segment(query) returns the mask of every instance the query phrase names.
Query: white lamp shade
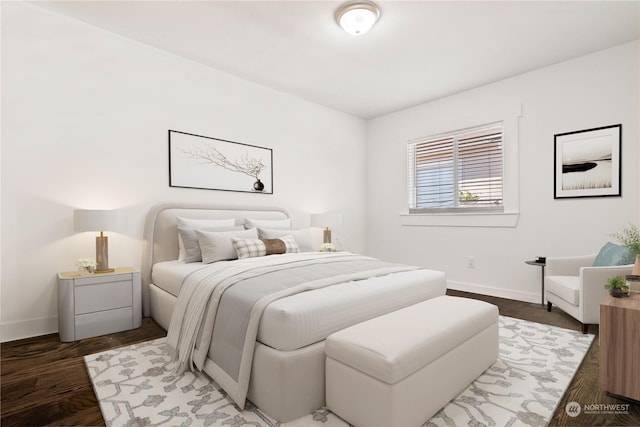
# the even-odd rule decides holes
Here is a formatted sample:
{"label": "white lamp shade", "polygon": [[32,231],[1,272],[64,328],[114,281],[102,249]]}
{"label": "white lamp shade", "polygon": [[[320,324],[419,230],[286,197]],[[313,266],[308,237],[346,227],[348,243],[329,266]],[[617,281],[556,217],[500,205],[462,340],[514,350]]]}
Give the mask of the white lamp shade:
{"label": "white lamp shade", "polygon": [[74,228],[75,232],[102,231],[123,232],[126,231],[126,216],[124,211],[120,210],[86,210],[78,209],[74,211]]}
{"label": "white lamp shade", "polygon": [[315,214],[311,214],[311,226],[315,227],[328,228],[335,228],[341,226],[343,222],[343,215],[340,213],[333,213],[329,212],[327,213]]}
{"label": "white lamp shade", "polygon": [[338,23],[348,34],[355,35],[361,35],[369,31],[377,21],[380,15],[380,10],[374,3],[363,1],[362,2],[348,3],[339,8],[336,13],[336,19]]}

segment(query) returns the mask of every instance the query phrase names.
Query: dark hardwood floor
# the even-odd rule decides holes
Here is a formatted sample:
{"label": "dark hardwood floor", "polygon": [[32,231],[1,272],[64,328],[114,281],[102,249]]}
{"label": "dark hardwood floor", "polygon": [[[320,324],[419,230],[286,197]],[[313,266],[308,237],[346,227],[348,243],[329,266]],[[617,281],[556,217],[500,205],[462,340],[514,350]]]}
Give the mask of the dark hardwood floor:
{"label": "dark hardwood floor", "polygon": [[[1,344],[1,417],[0,422],[3,427],[54,426],[105,426],[82,356],[117,347],[157,338],[165,335],[165,331],[150,319],[143,319],[142,327],[134,330],[68,343],[60,343],[57,334],[48,335],[5,343]],[[597,335],[594,342],[556,411],[549,425],[554,426],[640,426],[640,404],[630,404],[628,412],[620,414],[581,414],[576,417],[569,417],[564,409],[568,402],[576,402],[582,405],[603,405],[627,402],[609,396],[598,387],[598,340]],[[580,326],[573,318],[556,309],[550,313],[540,305],[454,291],[448,291],[452,295],[470,297],[484,300],[497,305],[502,315],[578,330]],[[591,326],[590,333],[598,333],[597,327]]]}
{"label": "dark hardwood floor", "polygon": [[130,331],[86,339],[69,343],[61,343],[57,334],[53,334],[10,342],[1,344],[1,417],[0,422],[2,427],[55,426],[105,426],[84,362],[83,356],[114,348],[161,337],[166,335],[165,331],[149,318],[145,318],[141,327]]}

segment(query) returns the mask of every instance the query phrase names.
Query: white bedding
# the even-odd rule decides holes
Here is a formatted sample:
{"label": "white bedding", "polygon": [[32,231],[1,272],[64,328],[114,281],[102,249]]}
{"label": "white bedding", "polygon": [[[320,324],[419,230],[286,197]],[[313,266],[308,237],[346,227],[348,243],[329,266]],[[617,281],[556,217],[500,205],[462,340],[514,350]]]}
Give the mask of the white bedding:
{"label": "white bedding", "polygon": [[[295,350],[325,339],[331,333],[373,317],[444,293],[444,279],[442,289],[436,288],[432,279],[444,273],[430,270],[416,270],[338,285],[293,295],[273,302],[265,309],[257,335],[258,341],[277,350]],[[184,263],[180,261],[166,261],[154,265],[152,274],[153,284],[176,296],[185,276],[207,265],[200,263]]]}
{"label": "white bedding", "polygon": [[342,284],[307,292],[300,293],[271,303],[264,312],[258,332],[258,341],[279,350],[294,350],[323,340],[332,333],[373,317],[401,308],[432,297],[436,291],[444,294],[444,289],[437,291],[430,281],[424,280],[443,273],[432,271],[417,270]]}
{"label": "white bedding", "polygon": [[156,285],[156,286],[177,297],[182,283],[185,277],[190,273],[205,267],[207,265],[200,262],[187,263],[177,260],[156,263],[153,267],[152,272],[152,283]]}

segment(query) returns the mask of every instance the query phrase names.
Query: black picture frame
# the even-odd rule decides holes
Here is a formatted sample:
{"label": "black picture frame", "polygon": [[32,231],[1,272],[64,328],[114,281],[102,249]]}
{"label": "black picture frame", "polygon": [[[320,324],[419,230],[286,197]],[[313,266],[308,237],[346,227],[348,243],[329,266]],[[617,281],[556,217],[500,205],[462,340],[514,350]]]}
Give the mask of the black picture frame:
{"label": "black picture frame", "polygon": [[169,186],[174,187],[267,194],[273,194],[273,149],[174,130],[168,130],[169,148]]}
{"label": "black picture frame", "polygon": [[557,134],[554,137],[554,199],[593,197],[620,197],[622,193],[622,124],[613,125]]}

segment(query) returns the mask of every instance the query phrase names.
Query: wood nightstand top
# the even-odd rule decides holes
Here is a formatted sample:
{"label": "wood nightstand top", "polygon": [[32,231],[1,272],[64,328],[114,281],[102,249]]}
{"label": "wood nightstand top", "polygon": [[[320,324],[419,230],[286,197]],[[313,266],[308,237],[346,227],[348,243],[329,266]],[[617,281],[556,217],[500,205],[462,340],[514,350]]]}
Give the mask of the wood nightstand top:
{"label": "wood nightstand top", "polygon": [[607,295],[601,303],[601,306],[606,306],[610,307],[623,308],[629,310],[640,310],[640,293],[630,293],[629,297],[622,297],[618,298]]}
{"label": "wood nightstand top", "polygon": [[138,270],[132,267],[121,267],[117,268],[114,268],[114,272],[104,273],[87,273],[79,271],[64,272],[58,273],[59,277],[63,279],[83,278],[90,277],[101,277],[118,274],[124,274],[137,272]]}

